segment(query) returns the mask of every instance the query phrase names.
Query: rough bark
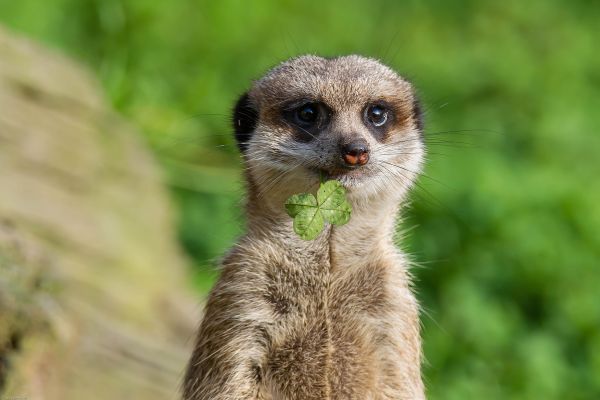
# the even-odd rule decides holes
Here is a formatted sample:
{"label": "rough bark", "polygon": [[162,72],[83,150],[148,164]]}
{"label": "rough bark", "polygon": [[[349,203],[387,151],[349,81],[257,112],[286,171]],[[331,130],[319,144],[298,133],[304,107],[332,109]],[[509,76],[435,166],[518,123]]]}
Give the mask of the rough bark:
{"label": "rough bark", "polygon": [[36,399],[175,399],[188,353],[196,309],[186,292],[184,261],[178,250],[168,200],[158,168],[136,132],[108,107],[96,82],[87,71],[59,54],[12,35],[0,28],[0,397]]}

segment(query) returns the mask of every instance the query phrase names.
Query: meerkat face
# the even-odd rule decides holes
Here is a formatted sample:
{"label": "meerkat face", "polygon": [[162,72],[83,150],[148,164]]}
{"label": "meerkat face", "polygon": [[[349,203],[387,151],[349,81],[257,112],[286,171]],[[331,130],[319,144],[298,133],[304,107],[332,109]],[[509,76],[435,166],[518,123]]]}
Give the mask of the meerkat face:
{"label": "meerkat face", "polygon": [[313,56],[303,56],[286,61],[270,71],[242,96],[235,107],[233,119],[236,137],[251,178],[260,191],[277,190],[292,193],[305,190],[317,184],[320,177],[339,180],[353,196],[370,196],[392,192],[405,193],[419,173],[424,151],[420,108],[411,85],[386,66],[373,59],[353,55],[330,59]]}

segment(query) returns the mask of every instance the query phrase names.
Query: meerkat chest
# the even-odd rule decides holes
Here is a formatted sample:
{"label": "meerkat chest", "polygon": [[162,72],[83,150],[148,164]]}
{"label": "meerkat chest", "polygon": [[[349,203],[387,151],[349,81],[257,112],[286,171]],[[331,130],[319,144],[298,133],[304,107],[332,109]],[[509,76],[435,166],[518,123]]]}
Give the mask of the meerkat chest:
{"label": "meerkat chest", "polygon": [[267,299],[273,311],[274,319],[271,329],[267,359],[267,379],[283,399],[313,399],[354,398],[369,399],[372,388],[376,386],[378,362],[380,355],[378,344],[386,334],[381,323],[388,304],[384,271],[376,265],[366,265],[353,271],[335,272],[330,267],[314,269],[309,272],[305,269],[281,269],[273,273],[267,291]]}

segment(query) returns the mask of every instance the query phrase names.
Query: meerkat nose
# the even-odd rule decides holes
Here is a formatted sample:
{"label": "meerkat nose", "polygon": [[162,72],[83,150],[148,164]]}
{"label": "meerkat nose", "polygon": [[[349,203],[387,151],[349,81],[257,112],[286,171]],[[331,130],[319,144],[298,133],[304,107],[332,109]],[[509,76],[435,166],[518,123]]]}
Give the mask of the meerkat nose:
{"label": "meerkat nose", "polygon": [[367,142],[363,140],[360,140],[345,144],[341,146],[342,157],[346,165],[351,166],[361,166],[366,164],[369,160],[369,148]]}

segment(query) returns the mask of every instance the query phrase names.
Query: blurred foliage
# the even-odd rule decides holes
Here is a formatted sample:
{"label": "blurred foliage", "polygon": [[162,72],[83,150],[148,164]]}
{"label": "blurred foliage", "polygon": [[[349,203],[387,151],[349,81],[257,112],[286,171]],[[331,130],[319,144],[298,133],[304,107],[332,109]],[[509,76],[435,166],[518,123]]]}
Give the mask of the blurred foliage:
{"label": "blurred foliage", "polygon": [[382,59],[416,83],[427,109],[428,167],[415,192],[403,226],[410,232],[402,245],[415,256],[418,294],[424,308],[425,373],[431,399],[600,399],[600,167],[600,52],[600,3],[591,1],[387,1],[217,1],[86,0],[18,1],[0,0],[0,21],[85,60],[99,75],[116,107],[142,127],[163,166],[181,210],[180,240],[198,264],[198,286],[206,291],[214,277],[208,266],[229,246],[240,231],[241,168],[228,123],[229,109],[238,95],[270,66],[294,54],[309,53],[328,55],[358,53]]}

